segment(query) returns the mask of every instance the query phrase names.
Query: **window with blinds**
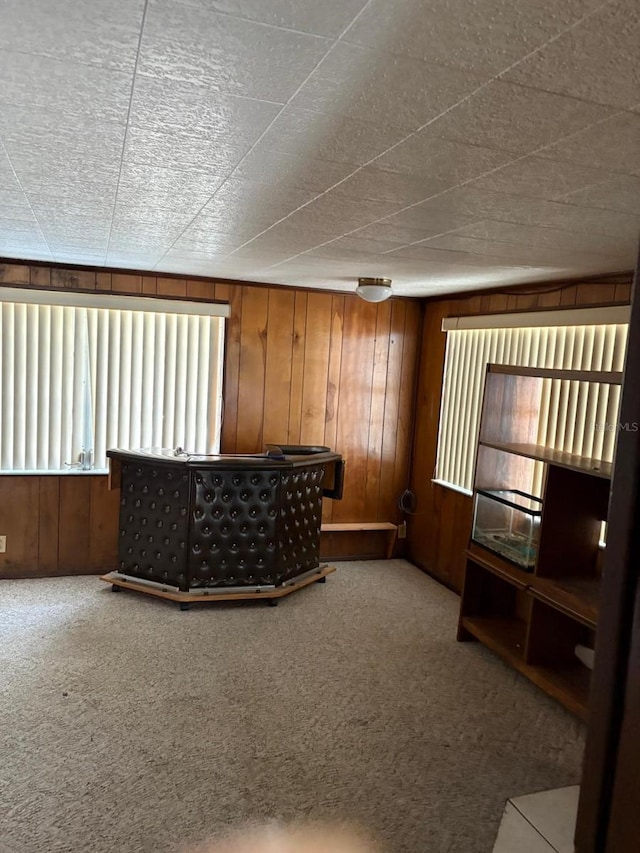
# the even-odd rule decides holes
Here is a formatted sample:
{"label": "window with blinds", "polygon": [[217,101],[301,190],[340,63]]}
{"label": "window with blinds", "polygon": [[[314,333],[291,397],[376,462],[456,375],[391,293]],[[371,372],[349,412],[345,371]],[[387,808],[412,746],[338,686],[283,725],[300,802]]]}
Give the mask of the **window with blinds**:
{"label": "window with blinds", "polygon": [[[535,367],[582,370],[618,371],[623,370],[628,324],[625,317],[627,308],[592,311],[558,312],[521,316],[522,326],[506,326],[518,322],[519,315],[507,315],[501,318],[474,318],[468,322],[472,328],[463,328],[465,318],[443,323],[447,336],[436,466],[434,480],[468,493],[472,491],[474,462],[487,363]],[[620,386],[598,386],[590,383],[546,379],[539,419],[538,444],[604,461],[612,461],[615,444]],[[534,474],[533,493],[540,495],[543,469]],[[595,323],[595,316],[608,322]]]}
{"label": "window with blinds", "polygon": [[0,293],[0,473],[106,472],[108,448],[181,447],[193,453],[213,453],[219,451],[224,329],[224,306],[107,296],[93,298],[76,295],[4,290]]}

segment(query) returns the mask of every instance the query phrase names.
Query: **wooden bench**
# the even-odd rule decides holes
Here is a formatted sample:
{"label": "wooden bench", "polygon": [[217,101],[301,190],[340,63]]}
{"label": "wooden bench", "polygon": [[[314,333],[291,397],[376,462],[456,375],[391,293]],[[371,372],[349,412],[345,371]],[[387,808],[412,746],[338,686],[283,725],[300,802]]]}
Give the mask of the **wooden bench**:
{"label": "wooden bench", "polygon": [[340,522],[336,523],[323,523],[321,526],[321,532],[325,533],[348,532],[359,532],[382,531],[387,532],[387,539],[386,558],[391,560],[396,541],[398,529],[398,525],[388,522],[365,522],[343,523]]}

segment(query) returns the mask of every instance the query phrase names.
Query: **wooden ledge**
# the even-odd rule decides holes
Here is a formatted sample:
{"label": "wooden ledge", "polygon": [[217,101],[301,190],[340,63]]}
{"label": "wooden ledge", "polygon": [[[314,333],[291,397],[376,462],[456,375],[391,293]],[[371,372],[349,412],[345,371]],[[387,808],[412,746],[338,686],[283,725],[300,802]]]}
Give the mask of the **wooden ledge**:
{"label": "wooden ledge", "polygon": [[340,522],[332,523],[323,523],[321,526],[321,532],[325,533],[348,532],[360,532],[383,531],[387,533],[387,543],[386,558],[391,560],[397,536],[398,525],[388,522],[362,522],[344,523]]}

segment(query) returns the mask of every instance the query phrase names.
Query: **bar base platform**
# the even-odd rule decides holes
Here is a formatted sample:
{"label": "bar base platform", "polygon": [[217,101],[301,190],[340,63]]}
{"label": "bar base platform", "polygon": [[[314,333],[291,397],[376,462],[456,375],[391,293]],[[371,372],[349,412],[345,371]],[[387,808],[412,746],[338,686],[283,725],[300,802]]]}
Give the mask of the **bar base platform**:
{"label": "bar base platform", "polygon": [[335,566],[324,565],[320,567],[279,586],[245,589],[240,588],[230,589],[197,589],[187,592],[181,591],[174,587],[133,577],[114,571],[98,577],[102,581],[111,584],[113,593],[125,589],[149,595],[179,604],[181,610],[188,610],[194,604],[211,604],[224,601],[265,600],[271,606],[277,606],[278,600],[314,583],[324,583],[328,575],[336,571]]}

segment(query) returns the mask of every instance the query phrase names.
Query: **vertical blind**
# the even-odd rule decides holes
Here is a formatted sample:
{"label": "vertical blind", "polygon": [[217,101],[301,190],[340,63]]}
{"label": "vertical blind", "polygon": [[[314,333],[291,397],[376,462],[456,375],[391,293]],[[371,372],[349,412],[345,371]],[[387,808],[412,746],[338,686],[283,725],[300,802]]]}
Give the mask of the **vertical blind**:
{"label": "vertical blind", "polygon": [[[624,323],[502,328],[455,329],[447,332],[446,349],[435,480],[471,493],[486,367],[488,363],[534,367],[583,370],[619,371],[623,370],[628,325]],[[615,443],[620,387],[545,378],[538,427],[538,444],[604,461],[612,461]],[[534,473],[533,494],[540,494],[542,482],[542,466],[538,465]]]}
{"label": "vertical blind", "polygon": [[213,453],[219,449],[221,410],[223,320],[220,316],[31,303],[0,301],[0,470],[4,472],[33,472],[81,470],[106,470],[108,448],[181,447],[193,453]]}

